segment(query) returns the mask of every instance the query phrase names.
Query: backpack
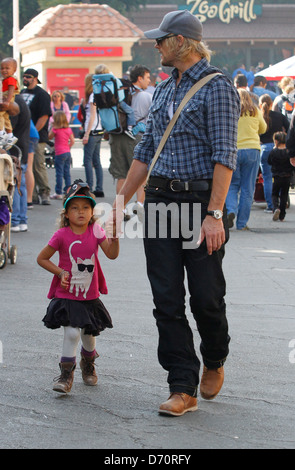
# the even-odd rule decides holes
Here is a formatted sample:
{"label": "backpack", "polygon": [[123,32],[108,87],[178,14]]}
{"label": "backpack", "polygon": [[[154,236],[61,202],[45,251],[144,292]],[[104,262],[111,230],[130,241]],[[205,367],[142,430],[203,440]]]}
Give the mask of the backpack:
{"label": "backpack", "polygon": [[295,92],[293,89],[287,96],[283,95],[282,96],[283,105],[282,108],[282,112],[289,120],[290,122],[292,115],[292,114],[295,108]]}
{"label": "backpack", "polygon": [[123,121],[123,115],[127,116],[125,114],[120,108],[120,102],[126,97],[122,85],[122,83],[119,79],[115,78],[113,74],[107,73],[109,74],[94,74],[92,80],[94,99],[94,103],[97,107],[101,119],[101,123],[104,130],[109,133],[119,134],[123,132],[125,125]]}
{"label": "backpack", "polygon": [[135,89],[130,80],[122,78],[120,78],[122,85],[121,89],[125,90],[124,91],[124,101],[130,106],[131,106],[132,100],[132,91],[134,92]]}

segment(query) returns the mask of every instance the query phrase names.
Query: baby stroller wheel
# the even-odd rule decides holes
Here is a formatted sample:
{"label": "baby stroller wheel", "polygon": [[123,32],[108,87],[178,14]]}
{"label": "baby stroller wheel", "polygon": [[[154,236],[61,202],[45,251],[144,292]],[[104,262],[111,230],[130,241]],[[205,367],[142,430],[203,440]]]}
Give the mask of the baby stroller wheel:
{"label": "baby stroller wheel", "polygon": [[5,251],[1,248],[0,253],[0,269],[3,269],[5,266],[7,262],[7,256]]}
{"label": "baby stroller wheel", "polygon": [[11,264],[16,264],[17,256],[17,248],[14,244],[10,249],[9,257],[11,262]]}

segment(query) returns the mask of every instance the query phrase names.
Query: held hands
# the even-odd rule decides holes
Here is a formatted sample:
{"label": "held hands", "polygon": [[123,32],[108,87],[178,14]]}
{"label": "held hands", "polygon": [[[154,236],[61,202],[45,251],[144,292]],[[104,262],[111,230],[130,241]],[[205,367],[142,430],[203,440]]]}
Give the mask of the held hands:
{"label": "held hands", "polygon": [[225,242],[225,233],[222,219],[217,220],[208,214],[205,218],[201,227],[199,238],[197,245],[197,249],[206,238],[207,251],[210,256],[213,252],[219,250]]}
{"label": "held hands", "polygon": [[123,198],[118,196],[117,195],[116,200],[114,206],[110,213],[105,225],[106,236],[111,239],[115,238],[115,239],[119,238],[122,233],[122,232],[121,228],[124,217],[123,208],[124,210],[124,205]]}

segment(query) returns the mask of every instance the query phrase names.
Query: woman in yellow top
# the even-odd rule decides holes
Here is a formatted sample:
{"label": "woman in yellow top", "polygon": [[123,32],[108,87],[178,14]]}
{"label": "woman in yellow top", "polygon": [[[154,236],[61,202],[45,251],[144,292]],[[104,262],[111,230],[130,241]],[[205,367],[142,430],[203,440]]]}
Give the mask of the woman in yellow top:
{"label": "woman in yellow top", "polygon": [[260,110],[254,104],[248,91],[240,88],[238,91],[240,95],[241,103],[241,112],[238,124],[238,135],[237,146],[238,148],[237,167],[233,174],[226,201],[228,216],[229,228],[233,227],[234,223],[234,218],[237,217],[236,226],[237,230],[248,230],[247,223],[250,217],[250,213],[260,161],[260,139],[259,135],[266,132],[267,126]]}

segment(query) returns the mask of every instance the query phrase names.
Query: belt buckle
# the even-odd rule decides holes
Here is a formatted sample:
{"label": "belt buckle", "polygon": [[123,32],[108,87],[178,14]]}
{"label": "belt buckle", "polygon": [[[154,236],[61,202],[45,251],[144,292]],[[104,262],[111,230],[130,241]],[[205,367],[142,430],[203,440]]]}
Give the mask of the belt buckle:
{"label": "belt buckle", "polygon": [[173,179],[175,180],[171,180],[169,184],[170,188],[173,192],[179,192],[182,190],[178,189],[174,189],[173,187],[173,183],[179,183],[181,182],[180,179]]}

